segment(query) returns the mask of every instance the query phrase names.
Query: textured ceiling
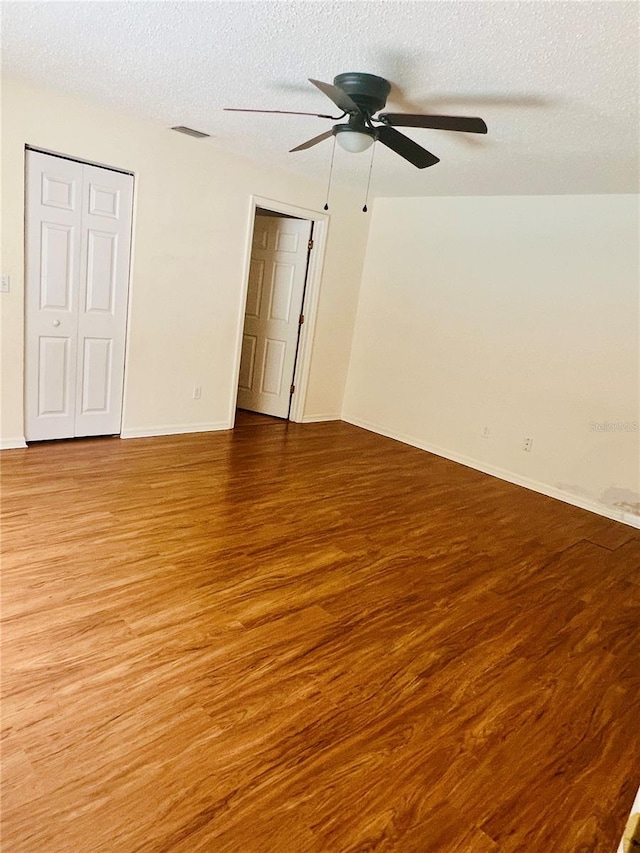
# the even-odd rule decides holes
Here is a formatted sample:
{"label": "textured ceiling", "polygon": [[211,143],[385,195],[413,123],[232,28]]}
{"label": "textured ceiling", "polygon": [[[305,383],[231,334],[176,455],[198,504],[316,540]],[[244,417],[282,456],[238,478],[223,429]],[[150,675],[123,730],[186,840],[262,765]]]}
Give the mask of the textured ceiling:
{"label": "textured ceiling", "polygon": [[[189,143],[220,148],[326,181],[333,141],[290,155],[288,149],[330,128],[331,122],[304,116],[256,115],[222,112],[224,106],[332,112],[332,103],[306,81],[309,76],[329,82],[341,71],[364,71],[386,77],[394,84],[387,110],[483,116],[490,130],[487,136],[412,129],[406,133],[442,158],[439,165],[419,171],[379,144],[376,149],[372,183],[373,195],[473,195],[637,192],[639,164],[639,5],[635,2],[483,2],[379,2],[304,0],[281,2],[95,2],[3,2],[3,70],[27,80],[72,93],[151,120],[166,128],[179,123],[211,133],[213,138]],[[370,155],[352,155],[337,149],[333,180],[365,189]]]}

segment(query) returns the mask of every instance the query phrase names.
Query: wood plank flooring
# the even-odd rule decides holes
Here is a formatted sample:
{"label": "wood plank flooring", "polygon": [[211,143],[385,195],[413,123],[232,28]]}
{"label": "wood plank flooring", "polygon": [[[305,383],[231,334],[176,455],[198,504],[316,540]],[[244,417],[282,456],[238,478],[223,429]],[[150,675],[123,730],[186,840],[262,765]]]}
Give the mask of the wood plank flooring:
{"label": "wood plank flooring", "polygon": [[614,853],[640,780],[639,700],[640,532],[340,422],[302,425],[240,418],[234,432],[130,440],[108,439],[48,443],[2,454],[2,851],[13,853],[305,853],[384,851],[413,853]]}

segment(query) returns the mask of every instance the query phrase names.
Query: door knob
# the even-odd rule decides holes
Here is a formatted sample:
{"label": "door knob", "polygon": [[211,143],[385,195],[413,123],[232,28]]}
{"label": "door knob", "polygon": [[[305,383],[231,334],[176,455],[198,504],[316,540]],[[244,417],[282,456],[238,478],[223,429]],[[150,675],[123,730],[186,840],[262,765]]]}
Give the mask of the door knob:
{"label": "door knob", "polygon": [[57,319],[53,321],[52,325],[55,327],[61,326],[60,325],[60,320],[57,320]]}

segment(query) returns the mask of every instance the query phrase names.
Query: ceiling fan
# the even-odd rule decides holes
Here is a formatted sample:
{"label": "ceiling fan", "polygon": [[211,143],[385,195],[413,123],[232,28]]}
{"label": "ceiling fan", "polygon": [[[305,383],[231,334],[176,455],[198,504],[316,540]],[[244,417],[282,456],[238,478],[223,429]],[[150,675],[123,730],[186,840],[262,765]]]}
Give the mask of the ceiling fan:
{"label": "ceiling fan", "polygon": [[440,159],[399,131],[394,127],[410,127],[487,134],[487,126],[481,118],[397,113],[381,113],[391,89],[391,84],[385,79],[371,74],[356,72],[347,72],[336,76],[332,84],[309,78],[310,82],[328,97],[343,113],[337,116],[295,111],[225,108],[229,111],[307,115],[338,121],[348,116],[346,123],[336,124],[329,130],[293,148],[291,152],[305,150],[333,136],[344,150],[356,153],[366,150],[376,139],[419,169],[435,165]]}

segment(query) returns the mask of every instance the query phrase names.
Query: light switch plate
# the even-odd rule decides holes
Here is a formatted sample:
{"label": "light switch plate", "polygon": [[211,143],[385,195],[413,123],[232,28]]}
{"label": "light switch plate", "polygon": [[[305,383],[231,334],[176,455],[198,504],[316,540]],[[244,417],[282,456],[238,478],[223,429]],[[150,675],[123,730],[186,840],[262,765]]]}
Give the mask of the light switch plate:
{"label": "light switch plate", "polygon": [[10,290],[10,275],[2,275],[1,278],[0,288],[0,292],[8,293]]}

